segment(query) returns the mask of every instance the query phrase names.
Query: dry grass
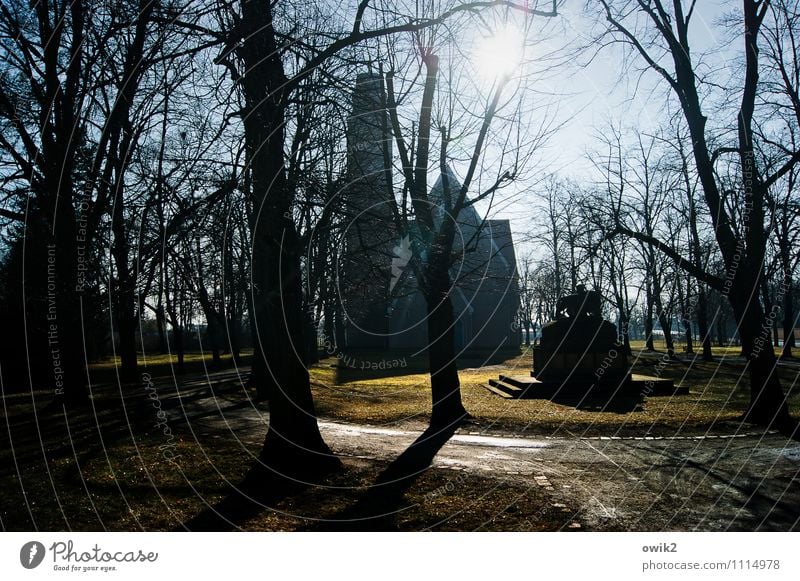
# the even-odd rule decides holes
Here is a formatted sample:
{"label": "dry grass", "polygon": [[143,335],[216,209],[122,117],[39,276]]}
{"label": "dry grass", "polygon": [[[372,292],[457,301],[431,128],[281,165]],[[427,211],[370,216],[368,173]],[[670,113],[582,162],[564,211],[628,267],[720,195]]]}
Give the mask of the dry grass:
{"label": "dry grass", "polygon": [[[725,357],[717,356],[714,362],[704,362],[681,355],[678,361],[668,363],[660,373],[661,377],[673,379],[676,386],[689,387],[689,395],[645,398],[633,411],[595,411],[557,403],[544,399],[508,400],[493,395],[483,387],[489,380],[500,375],[528,375],[531,365],[531,355],[527,351],[496,366],[463,368],[460,372],[462,399],[466,407],[483,429],[543,434],[612,435],[678,434],[719,429],[727,431],[735,429],[735,421],[746,409],[749,399],[748,379],[738,349],[728,348]],[[426,420],[430,409],[429,378],[420,359],[407,361],[407,367],[384,377],[374,377],[374,373],[365,373],[366,378],[358,379],[359,370],[340,370],[334,367],[338,361],[332,358],[312,367],[315,400],[319,414],[347,422],[384,424],[412,420]],[[643,345],[634,343],[634,372],[651,376],[664,353],[644,353]],[[790,389],[789,405],[794,414],[800,413],[800,392],[796,389],[799,367],[780,368],[784,389]]]}

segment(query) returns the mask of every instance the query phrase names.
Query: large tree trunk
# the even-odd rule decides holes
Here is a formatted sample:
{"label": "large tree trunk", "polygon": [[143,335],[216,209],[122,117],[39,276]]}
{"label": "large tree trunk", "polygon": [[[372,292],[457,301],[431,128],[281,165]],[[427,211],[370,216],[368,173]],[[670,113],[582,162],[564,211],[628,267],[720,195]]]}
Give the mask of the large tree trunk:
{"label": "large tree trunk", "polygon": [[425,294],[428,316],[427,322],[428,332],[428,356],[431,381],[432,403],[431,426],[447,426],[464,419],[468,414],[462,403],[454,343],[454,331],[455,323],[452,302],[449,294],[451,285],[446,260],[440,260],[440,264],[434,259],[428,267],[428,288]]}
{"label": "large tree trunk", "polygon": [[119,93],[111,110],[106,128],[109,136],[108,161],[108,175],[113,175],[113,203],[111,214],[114,242],[111,250],[116,268],[116,285],[111,285],[114,293],[115,314],[119,336],[120,375],[123,381],[132,382],[137,380],[136,330],[138,317],[136,311],[136,274],[130,267],[130,248],[124,214],[125,202],[125,175],[136,146],[130,113],[141,78],[142,60],[148,34],[148,25],[157,3],[146,0],[139,0],[139,10],[136,17],[135,33],[128,48],[118,82]]}
{"label": "large tree trunk", "polygon": [[[759,30],[766,5],[752,0],[743,0],[743,30],[745,65],[743,89],[737,118],[738,150],[746,213],[743,234],[738,237],[731,227],[721,194],[705,132],[707,118],[703,113],[696,85],[696,77],[688,48],[688,39],[682,14],[677,16],[680,40],[685,45],[674,48],[671,52],[675,66],[676,82],[673,87],[680,87],[681,104],[692,139],[692,148],[698,175],[711,216],[717,241],[725,263],[727,274],[732,276],[732,282],[726,290],[737,321],[743,352],[749,359],[751,402],[745,418],[760,423],[777,422],[788,426],[788,410],[774,366],[775,357],[772,348],[754,350],[766,318],[757,297],[766,243],[764,232],[764,204],[765,186],[755,160],[752,123],[759,78]],[[680,3],[674,3],[676,9],[680,9]]]}
{"label": "large tree trunk", "polygon": [[[758,80],[758,30],[760,22],[756,13],[764,7],[750,0],[744,0],[744,17],[746,68],[744,89],[738,119],[738,148],[744,194],[745,220],[743,238],[739,238],[731,227],[717,182],[705,133],[706,118],[701,109],[689,52],[685,46],[672,50],[676,76],[673,87],[680,87],[681,105],[691,134],[693,155],[713,224],[718,245],[725,261],[726,279],[719,279],[717,290],[727,296],[734,313],[742,345],[742,354],[748,358],[751,398],[743,419],[766,425],[776,425],[790,433],[796,426],[791,420],[775,367],[775,355],[769,340],[770,326],[757,298],[766,242],[764,231],[764,207],[765,185],[755,163],[751,123]],[[724,332],[724,318],[720,316],[718,327],[721,336]],[[682,16],[676,19],[680,32],[686,24]],[[766,339],[761,333],[766,328]],[[676,10],[681,4],[675,2]]]}
{"label": "large tree trunk", "polygon": [[747,421],[764,425],[775,425],[779,427],[788,424],[789,415],[785,397],[782,391],[777,373],[776,359],[772,345],[769,328],[762,325],[765,318],[760,302],[745,290],[736,289],[730,293],[729,297],[737,322],[742,345],[742,350],[748,360],[747,364],[750,377],[750,404],[743,417]]}
{"label": "large tree trunk", "polygon": [[271,3],[267,0],[241,0],[243,44],[238,49],[245,65],[242,83],[247,113],[243,116],[248,159],[251,167],[253,207],[257,215],[252,232],[253,305],[256,342],[254,358],[260,360],[267,374],[256,381],[266,381],[270,408],[269,426],[259,461],[273,473],[289,479],[320,474],[341,465],[323,440],[319,431],[312,398],[309,374],[303,356],[305,346],[301,272],[301,250],[292,214],[294,196],[287,184],[284,165],[284,147],[285,77],[272,23]]}
{"label": "large tree trunk", "polygon": [[[766,425],[774,424],[786,429],[791,424],[788,409],[776,370],[776,358],[768,335],[765,347],[762,340],[761,332],[768,320],[756,298],[766,251],[766,237],[764,230],[766,188],[756,162],[753,140],[752,120],[758,85],[758,40],[762,6],[751,0],[744,0],[745,50],[745,81],[740,110],[737,121],[741,174],[744,191],[744,206],[750,209],[744,232],[746,247],[745,257],[735,274],[729,298],[737,320],[743,353],[749,358],[751,397],[750,406],[744,416],[746,420]],[[726,255],[727,269],[736,268],[731,255]]]}
{"label": "large tree trunk", "polygon": [[115,282],[112,286],[114,311],[119,339],[118,352],[120,359],[120,376],[123,382],[134,382],[137,378],[138,367],[135,336],[137,325],[135,306],[136,301],[134,289],[135,279],[130,271],[129,264],[129,247],[124,224],[122,184],[118,186],[112,211],[112,228],[114,236],[112,251],[116,268],[116,276],[111,279]]}
{"label": "large tree trunk", "polygon": [[[54,288],[50,286],[50,279],[47,284],[49,330],[48,339],[52,360],[54,384],[56,397],[69,404],[82,404],[88,401],[86,357],[84,350],[85,343],[81,292],[77,290],[77,253],[75,219],[71,197],[67,194],[72,191],[71,184],[66,184],[62,182],[55,215],[55,243],[48,256],[48,278],[55,272]],[[51,270],[50,255],[55,259],[54,270]],[[64,371],[59,375],[59,368]]]}
{"label": "large tree trunk", "polygon": [[[261,295],[256,297],[255,312],[259,340],[255,353],[263,357],[268,385],[270,412],[269,427],[259,460],[270,469],[287,478],[306,477],[322,473],[339,466],[339,462],[322,439],[318,426],[310,386],[310,378],[304,359],[304,353],[306,344],[301,296],[302,290],[299,252],[295,250],[297,243],[294,234],[294,224],[271,203],[264,218],[265,225],[254,232],[254,239],[259,241],[253,252],[266,251],[263,259],[254,255],[254,279],[264,285]],[[285,242],[280,245],[264,241],[283,229],[283,233],[277,237]]]}
{"label": "large tree trunk", "polygon": [[[65,47],[54,39],[50,7],[47,3],[37,3],[31,10],[38,12],[38,23],[43,45],[42,66],[45,78],[40,99],[41,145],[37,160],[43,176],[43,182],[32,184],[40,208],[44,211],[53,242],[48,248],[47,261],[40,266],[46,271],[41,295],[47,299],[47,339],[54,389],[57,399],[69,403],[83,403],[88,400],[86,360],[82,302],[82,281],[78,277],[78,229],[76,220],[74,182],[76,151],[80,142],[75,130],[79,125],[76,113],[81,76],[84,7],[82,2],[70,3],[71,22],[69,54],[71,60],[66,72],[60,70],[59,60]],[[92,232],[83,232],[81,244],[88,260]]]}

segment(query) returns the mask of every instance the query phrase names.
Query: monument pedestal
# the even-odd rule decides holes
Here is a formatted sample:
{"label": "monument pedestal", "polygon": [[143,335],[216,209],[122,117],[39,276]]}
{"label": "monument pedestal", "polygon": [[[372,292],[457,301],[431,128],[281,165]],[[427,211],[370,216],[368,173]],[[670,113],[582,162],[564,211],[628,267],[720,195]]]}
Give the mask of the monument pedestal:
{"label": "monument pedestal", "polygon": [[543,326],[540,345],[534,348],[532,376],[543,383],[556,384],[579,388],[600,387],[609,387],[616,388],[630,380],[627,355],[623,347],[617,341],[616,329],[614,325],[598,316],[581,316],[559,319]]}

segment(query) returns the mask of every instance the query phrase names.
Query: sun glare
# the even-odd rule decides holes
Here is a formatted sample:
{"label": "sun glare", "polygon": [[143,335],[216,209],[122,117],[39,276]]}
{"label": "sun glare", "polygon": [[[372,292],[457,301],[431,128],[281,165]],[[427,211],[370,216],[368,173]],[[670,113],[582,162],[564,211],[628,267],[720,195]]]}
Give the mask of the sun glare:
{"label": "sun glare", "polygon": [[512,75],[521,63],[522,57],[523,38],[520,32],[515,28],[509,27],[479,41],[474,56],[478,73],[484,78],[492,79],[507,75]]}

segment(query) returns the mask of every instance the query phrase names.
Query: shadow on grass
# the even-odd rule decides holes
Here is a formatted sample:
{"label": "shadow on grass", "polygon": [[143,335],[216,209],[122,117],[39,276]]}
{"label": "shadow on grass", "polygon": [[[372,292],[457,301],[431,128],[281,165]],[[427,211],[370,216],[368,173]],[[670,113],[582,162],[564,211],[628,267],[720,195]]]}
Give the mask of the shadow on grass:
{"label": "shadow on grass", "polygon": [[298,494],[307,488],[309,484],[303,484],[289,481],[285,478],[278,475],[270,475],[259,471],[258,477],[253,475],[255,471],[251,471],[241,484],[235,487],[234,491],[217,504],[208,508],[188,521],[182,524],[177,530],[197,532],[224,532],[236,530],[240,530],[242,524],[260,514],[264,511],[275,506],[281,501],[288,497]]}
{"label": "shadow on grass", "polygon": [[424,432],[395,460],[385,469],[356,504],[338,513],[326,521],[314,526],[312,530],[321,531],[398,531],[396,516],[404,510],[403,496],[416,480],[432,463],[434,457],[454,434],[461,423],[456,422],[444,427],[430,427]]}
{"label": "shadow on grass", "polygon": [[[323,522],[311,526],[304,530],[323,531],[389,531],[398,529],[395,519],[396,515],[403,510],[403,496],[416,480],[431,464],[434,457],[460,426],[457,422],[445,427],[429,428],[382,472],[358,502]],[[196,531],[227,531],[238,530],[246,522],[256,517],[266,510],[276,507],[287,498],[298,495],[313,486],[312,482],[300,483],[263,470],[252,470],[239,486],[224,499],[183,524],[179,530]]]}

